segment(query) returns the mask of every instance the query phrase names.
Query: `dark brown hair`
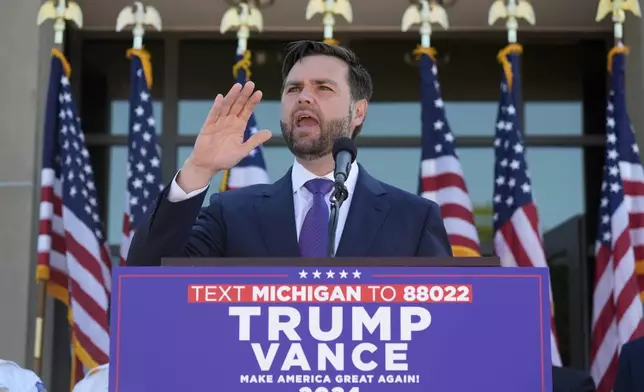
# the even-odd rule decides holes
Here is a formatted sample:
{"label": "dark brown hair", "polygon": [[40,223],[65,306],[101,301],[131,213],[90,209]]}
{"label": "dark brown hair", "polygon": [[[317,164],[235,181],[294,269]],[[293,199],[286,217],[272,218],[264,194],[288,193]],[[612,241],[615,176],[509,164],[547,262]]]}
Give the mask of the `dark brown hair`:
{"label": "dark brown hair", "polygon": [[[370,102],[373,92],[373,85],[371,77],[367,70],[360,63],[356,55],[349,49],[339,46],[327,44],[322,42],[308,40],[294,41],[286,46],[287,53],[284,58],[282,68],[282,83],[284,83],[292,67],[299,61],[308,56],[315,55],[323,55],[335,57],[347,64],[348,68],[348,83],[350,87],[351,96],[354,101],[365,99]],[[362,124],[356,127],[352,136],[354,138],[359,134],[362,128]]]}

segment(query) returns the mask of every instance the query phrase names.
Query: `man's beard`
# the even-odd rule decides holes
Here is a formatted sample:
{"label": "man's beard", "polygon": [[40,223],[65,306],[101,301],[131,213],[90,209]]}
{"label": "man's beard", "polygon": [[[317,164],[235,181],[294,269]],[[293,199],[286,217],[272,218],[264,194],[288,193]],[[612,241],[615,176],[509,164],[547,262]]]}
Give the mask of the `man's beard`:
{"label": "man's beard", "polygon": [[283,137],[289,150],[297,157],[306,160],[312,160],[320,158],[331,153],[334,141],[338,138],[343,136],[350,137],[350,127],[351,115],[344,118],[329,120],[322,122],[318,125],[320,128],[320,133],[318,138],[314,140],[297,140],[294,136],[294,126],[290,124],[280,121],[280,126]]}

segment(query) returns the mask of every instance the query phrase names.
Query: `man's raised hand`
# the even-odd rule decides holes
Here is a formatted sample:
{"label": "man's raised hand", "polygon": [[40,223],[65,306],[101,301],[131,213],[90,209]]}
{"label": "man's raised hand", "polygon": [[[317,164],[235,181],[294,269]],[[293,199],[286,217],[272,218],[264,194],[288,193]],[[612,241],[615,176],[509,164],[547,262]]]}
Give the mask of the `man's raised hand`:
{"label": "man's raised hand", "polygon": [[244,135],[248,120],[262,97],[262,91],[254,91],[255,83],[248,81],[243,87],[238,83],[234,84],[225,97],[218,94],[212,107],[196,140],[192,153],[185,162],[177,179],[178,185],[186,192],[201,188],[209,183],[211,178],[220,171],[230,169],[238,163],[253,150],[270,139],[272,135],[270,131],[264,130],[257,132],[244,142]]}

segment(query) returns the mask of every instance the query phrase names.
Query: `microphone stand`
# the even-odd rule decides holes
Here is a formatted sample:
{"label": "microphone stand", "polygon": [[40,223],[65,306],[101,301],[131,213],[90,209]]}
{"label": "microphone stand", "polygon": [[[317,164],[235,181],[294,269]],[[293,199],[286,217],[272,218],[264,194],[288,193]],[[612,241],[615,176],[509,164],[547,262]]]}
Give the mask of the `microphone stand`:
{"label": "microphone stand", "polygon": [[328,231],[328,256],[332,258],[335,257],[335,251],[336,253],[335,244],[336,233],[338,222],[338,212],[342,204],[348,196],[348,191],[343,181],[336,181],[334,190],[330,199],[330,215]]}

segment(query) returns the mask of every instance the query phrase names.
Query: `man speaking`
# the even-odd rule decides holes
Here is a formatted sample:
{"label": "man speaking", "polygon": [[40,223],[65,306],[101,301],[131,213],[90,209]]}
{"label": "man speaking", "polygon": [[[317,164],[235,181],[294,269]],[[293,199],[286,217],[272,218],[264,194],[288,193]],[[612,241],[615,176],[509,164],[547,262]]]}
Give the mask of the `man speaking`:
{"label": "man speaking", "polygon": [[[351,141],[360,134],[373,89],[371,77],[352,52],[344,48],[311,41],[300,41],[289,45],[282,68],[281,131],[286,144],[295,157],[293,165],[283,177],[272,184],[255,185],[212,195],[208,207],[202,207],[207,188],[212,178],[220,171],[230,169],[272,136],[269,130],[261,130],[244,142],[243,137],[247,121],[262,97],[261,91],[254,91],[255,83],[235,84],[225,96],[218,94],[195,143],[194,149],[170,185],[162,191],[147,221],[142,221],[131,242],[127,263],[134,266],[157,266],[164,257],[325,257],[329,254],[329,200],[340,178],[346,198],[338,210],[334,246],[339,257],[410,257],[453,256],[439,207],[436,203],[386,184],[372,177],[363,166],[355,161],[356,153]],[[351,156],[345,169],[336,164],[340,155],[345,156]],[[337,155],[333,154],[336,140],[345,137],[345,146],[336,144]]]}

